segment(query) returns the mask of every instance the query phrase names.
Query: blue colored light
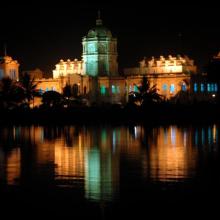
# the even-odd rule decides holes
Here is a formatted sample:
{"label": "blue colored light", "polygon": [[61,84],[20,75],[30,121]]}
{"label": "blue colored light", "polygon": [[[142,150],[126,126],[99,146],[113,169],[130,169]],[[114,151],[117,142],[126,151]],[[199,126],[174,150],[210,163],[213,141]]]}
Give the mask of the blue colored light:
{"label": "blue colored light", "polygon": [[214,92],[215,90],[215,85],[213,84],[211,84],[211,91]]}
{"label": "blue colored light", "polygon": [[176,85],[172,84],[170,86],[170,91],[172,94],[175,90],[175,86]]}
{"label": "blue colored light", "polygon": [[134,92],[138,92],[138,86],[136,85],[134,85]]}
{"label": "blue colored light", "polygon": [[182,84],[182,91],[187,91],[186,84]]}
{"label": "blue colored light", "polygon": [[163,84],[162,89],[163,91],[167,91],[168,87],[167,84]]}
{"label": "blue colored light", "polygon": [[214,86],[214,91],[217,92],[218,92],[218,84],[216,82]]}
{"label": "blue colored light", "polygon": [[200,86],[201,92],[204,92],[205,88],[203,83],[202,82]]}
{"label": "blue colored light", "polygon": [[194,83],[194,92],[197,92],[198,91],[198,87],[197,83]]}
{"label": "blue colored light", "polygon": [[116,94],[116,90],[115,85],[112,85],[112,94]]}
{"label": "blue colored light", "polygon": [[210,92],[211,92],[211,87],[209,83],[207,85],[207,91]]}

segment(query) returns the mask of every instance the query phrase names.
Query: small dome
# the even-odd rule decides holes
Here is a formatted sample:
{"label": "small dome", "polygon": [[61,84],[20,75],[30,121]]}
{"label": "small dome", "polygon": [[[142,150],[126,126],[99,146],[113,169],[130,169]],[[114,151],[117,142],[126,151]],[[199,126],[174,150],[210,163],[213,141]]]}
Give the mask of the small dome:
{"label": "small dome", "polygon": [[88,38],[101,37],[112,37],[111,31],[107,28],[104,25],[103,27],[103,23],[101,19],[100,18],[100,13],[99,11],[98,19],[96,21],[96,26],[94,28],[90,29],[87,35]]}
{"label": "small dome", "polygon": [[91,38],[98,37],[112,37],[111,31],[105,27],[101,25],[99,26],[97,26],[89,30],[87,37]]}

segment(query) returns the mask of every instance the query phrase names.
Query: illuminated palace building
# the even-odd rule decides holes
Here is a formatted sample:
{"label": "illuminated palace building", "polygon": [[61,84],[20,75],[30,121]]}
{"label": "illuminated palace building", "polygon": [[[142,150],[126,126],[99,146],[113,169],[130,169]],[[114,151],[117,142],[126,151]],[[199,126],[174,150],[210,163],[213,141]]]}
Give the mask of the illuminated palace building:
{"label": "illuminated palace building", "polygon": [[[122,74],[118,73],[118,64],[117,59],[118,55],[117,50],[117,39],[113,37],[110,30],[103,26],[103,23],[100,17],[96,20],[96,26],[88,31],[88,34],[82,38],[82,48],[83,46],[82,60],[67,60],[65,61],[61,59],[59,63],[55,65],[52,78],[45,78],[36,70],[32,73],[38,83],[38,88],[43,92],[53,90],[62,93],[65,86],[68,85],[74,86],[78,94],[79,95],[83,95],[88,98],[90,102],[102,103],[106,102],[111,103],[126,103],[128,100],[128,94],[132,91],[138,91],[138,87],[141,83],[143,76],[146,76],[149,80],[151,86],[156,85],[159,94],[163,95],[165,99],[169,99],[181,91],[193,91],[193,88],[198,91],[200,90],[200,85],[196,83],[192,84],[192,78],[197,75],[197,69],[193,61],[186,56],[170,56],[166,57],[160,56],[158,59],[153,57],[150,59],[145,58],[139,62],[139,66],[132,68],[126,68]],[[18,71],[15,67],[14,70],[6,69],[7,75],[12,76],[13,79],[18,79]],[[13,61],[10,57],[6,57],[5,62],[17,63],[17,61]],[[3,75],[2,67],[3,63],[0,67],[0,75]]]}
{"label": "illuminated palace building", "polygon": [[159,59],[153,58],[149,60],[145,59],[140,62],[140,66],[135,68],[130,68],[124,69],[124,74],[119,74],[118,69],[117,39],[113,37],[110,30],[103,26],[103,23],[100,17],[96,20],[96,26],[88,31],[88,34],[82,38],[82,48],[83,46],[82,60],[62,60],[62,58],[53,71],[53,78],[45,79],[42,77],[35,77],[39,83],[37,87],[43,91],[41,92],[52,90],[62,93],[64,87],[68,84],[75,87],[78,91],[78,95],[85,95],[91,102],[104,103],[102,102],[117,103],[127,103],[129,91],[137,91],[143,77],[143,76],[147,76],[152,86],[153,85],[157,84],[158,92],[166,98],[169,98],[176,95],[181,90],[189,90],[190,86],[190,75],[196,73],[196,68],[193,61],[186,57],[179,56],[175,57],[169,56],[168,58],[160,57]]}

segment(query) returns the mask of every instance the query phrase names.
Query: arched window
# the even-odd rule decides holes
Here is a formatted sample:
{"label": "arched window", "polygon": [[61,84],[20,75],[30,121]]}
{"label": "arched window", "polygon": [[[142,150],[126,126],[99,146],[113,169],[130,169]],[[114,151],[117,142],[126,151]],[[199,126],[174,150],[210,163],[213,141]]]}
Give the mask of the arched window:
{"label": "arched window", "polygon": [[138,92],[138,86],[136,85],[134,85],[134,92]]}
{"label": "arched window", "polygon": [[112,85],[112,94],[116,94],[116,89],[115,85]]}
{"label": "arched window", "polygon": [[215,90],[215,86],[212,82],[211,87],[211,92],[214,92]]}
{"label": "arched window", "polygon": [[210,92],[211,92],[211,87],[209,83],[207,85],[207,91]]}
{"label": "arched window", "polygon": [[218,85],[219,84],[215,83],[215,92],[218,92]]}
{"label": "arched window", "polygon": [[42,95],[43,93],[43,89],[41,87],[39,90],[39,94]]}
{"label": "arched window", "polygon": [[171,84],[170,87],[170,93],[174,93],[175,89],[175,85],[173,84]]}
{"label": "arched window", "polygon": [[162,86],[162,90],[165,91],[167,91],[168,87],[167,84],[163,84]]}
{"label": "arched window", "polygon": [[0,78],[1,80],[4,76],[4,72],[1,68],[0,70]]}
{"label": "arched window", "polygon": [[197,92],[198,90],[198,84],[196,83],[194,83],[194,92]]}
{"label": "arched window", "polygon": [[203,92],[205,91],[205,88],[203,83],[201,83],[200,86],[200,91]]}
{"label": "arched window", "polygon": [[120,91],[120,86],[118,84],[117,88],[117,92],[119,95]]}
{"label": "arched window", "polygon": [[182,91],[187,91],[187,88],[185,83],[183,83],[181,87]]}
{"label": "arched window", "polygon": [[103,97],[106,93],[106,87],[103,85],[101,85],[100,90],[101,95],[103,95]]}

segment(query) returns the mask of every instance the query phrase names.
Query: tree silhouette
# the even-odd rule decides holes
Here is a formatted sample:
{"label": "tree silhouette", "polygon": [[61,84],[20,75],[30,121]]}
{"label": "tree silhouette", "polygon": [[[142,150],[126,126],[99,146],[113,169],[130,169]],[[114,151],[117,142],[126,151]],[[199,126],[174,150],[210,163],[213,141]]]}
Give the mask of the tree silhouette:
{"label": "tree silhouette", "polygon": [[133,91],[129,93],[129,101],[134,103],[138,103],[139,105],[145,107],[143,106],[154,104],[152,103],[157,103],[162,101],[162,96],[157,93],[157,90],[156,85],[154,85],[151,87],[150,88],[150,83],[146,76],[145,75],[142,79],[141,85],[136,87],[138,88],[138,91]]}
{"label": "tree silhouette", "polygon": [[38,92],[37,87],[38,83],[36,83],[34,78],[30,78],[32,77],[27,73],[24,73],[21,78],[20,80],[20,84],[23,90],[24,94],[25,101],[28,105],[29,106],[30,106],[30,102],[34,99],[35,96],[39,95],[39,90]]}
{"label": "tree silhouette", "polygon": [[3,78],[0,82],[0,107],[6,109],[14,108],[15,107],[22,103],[24,97],[22,88],[20,87],[18,83],[7,77],[5,78]]}
{"label": "tree silhouette", "polygon": [[54,107],[59,106],[62,102],[62,95],[59,93],[55,91],[47,91],[49,92],[45,92],[42,97],[42,101],[44,106],[49,107]]}

